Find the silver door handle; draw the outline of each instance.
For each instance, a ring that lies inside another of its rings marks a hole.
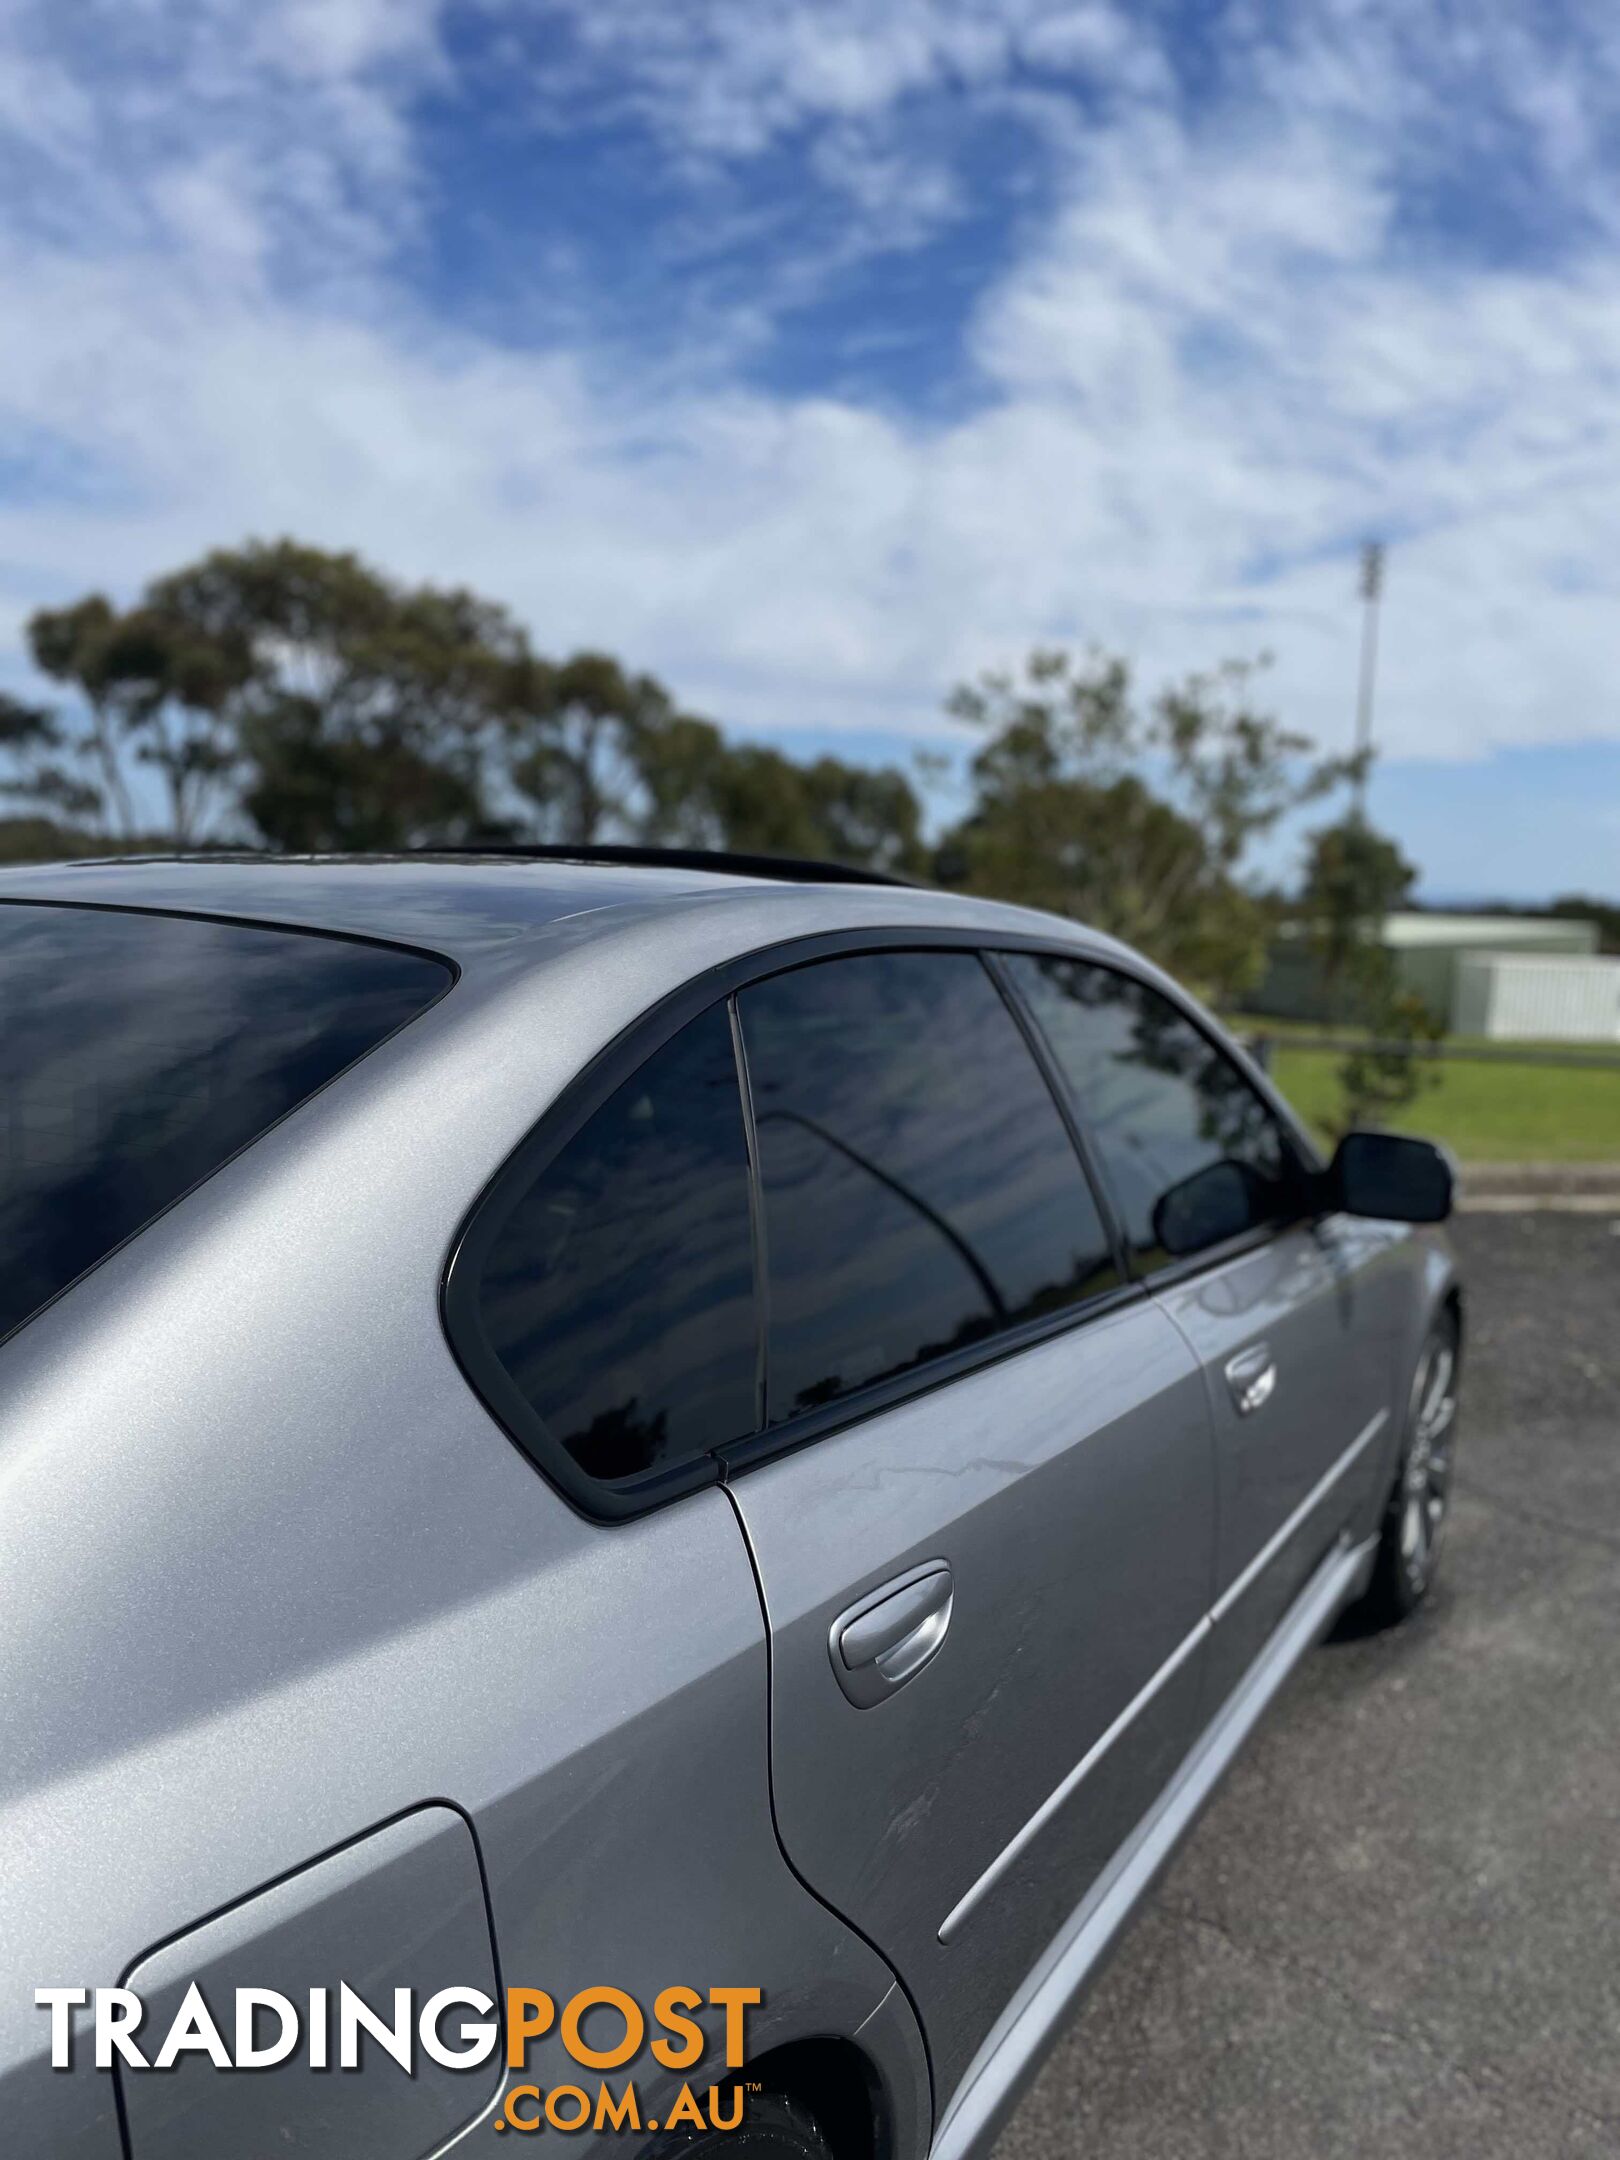
[[[1225,1365],[1225,1376],[1238,1412],[1248,1416],[1263,1407],[1273,1393],[1277,1378],[1277,1369],[1268,1345],[1261,1343],[1236,1355]]]
[[[934,1560],[864,1596],[833,1623],[829,1645],[834,1672],[845,1695],[859,1708],[873,1707],[929,1664],[944,1642],[955,1599],[953,1577],[948,1564]]]

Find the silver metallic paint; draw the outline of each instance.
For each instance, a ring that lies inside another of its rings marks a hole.
[[[896,2160],[919,2160],[929,2141],[929,2067],[905,1991],[830,1899],[886,1949],[927,2009],[941,2106],[961,2076],[1005,2102],[1051,2025],[1042,1944],[1076,1943],[1099,1911],[1116,1930],[1182,1803],[1221,1752],[1208,1736],[1177,1770],[1203,1709],[1195,1656],[1088,1780],[1084,1822],[1063,1809],[948,1952],[938,1924],[1282,1517],[1344,1426],[1324,1380],[1307,1463],[1221,1461],[1243,1499],[1215,1532],[1212,1440],[1197,1366],[1262,1327],[1276,1343],[1294,1310],[1277,1254],[1177,1285],[641,1521],[602,1527],[572,1513],[470,1394],[437,1325],[438,1278],[457,1228],[494,1169],[585,1063],[679,984],[739,956],[846,928],[1031,935],[1159,974],[1073,924],[923,891],[782,886],[689,873],[435,861],[398,864],[203,862],[8,870],[0,896],[187,909],[399,939],[449,954],[463,975],[443,1002],[286,1120],[0,1348],[0,1576],[9,1591],[0,1654],[0,1878],[4,1892],[0,2121],[21,2160],[116,2160],[122,2148],[107,2076],[49,2073],[34,1984],[111,1981],[151,1949],[390,1817],[437,1800],[465,1809],[483,1848],[503,1980],[547,1986],[764,1983],[755,2047],[826,2032],[856,2037],[885,2082]],[[944,1552],[958,1570],[958,1606],[942,1652],[888,1703],[862,1714],[840,1696],[826,1654],[831,1615],[902,1568]],[[1443,1238],[1356,1224],[1347,1269],[1383,1300],[1365,1350],[1368,1400],[1400,1401],[1428,1318],[1453,1281]],[[1381,1504],[1382,1448],[1346,1511],[1364,1535]],[[734,1505],[744,1512],[775,1632],[769,1723],[765,1623]],[[1320,1299],[1278,1384],[1310,1365],[1328,1323]],[[1045,1705],[1031,1674],[1044,1655],[1060,1692]],[[966,2150],[958,2100],[941,2151]]]
[[[764,1591],[773,1644],[773,1738],[777,1821],[788,1855],[814,1888],[884,1948],[922,2011],[940,2091],[948,2093],[1010,1989],[1192,1741],[1198,1674],[1194,1659],[1099,1770],[1081,1809],[1050,1825],[949,1948],[938,1939],[945,1915],[1209,1607],[1214,1501],[1212,1452],[1200,1376],[1177,1330],[1144,1298],[749,1473],[733,1488]],[[935,1659],[884,1703],[863,1710],[845,1699],[827,1653],[835,1618],[901,1571],[943,1558],[955,1577],[951,1627]]]
[[[234,2044],[234,1990],[260,1986],[284,1994],[307,2024],[310,1989],[329,1989],[326,2017],[330,2061],[337,2063],[341,2036],[335,1974],[342,1974],[384,2020],[392,2020],[396,1987],[413,1989],[416,2012],[445,1984],[477,1989],[493,2002],[498,1986],[480,1866],[469,1824],[454,1810],[437,1805],[416,1809],[184,1934],[137,1962],[126,1978],[147,2012],[138,2043],[151,2061],[189,1986],[197,1983],[227,2046]],[[299,2052],[285,2063],[223,2078],[203,2055],[185,2054],[167,2071],[118,2066],[132,2160],[275,2160],[282,2151],[341,2151],[347,2160],[411,2160],[448,2150],[494,2106],[506,2081],[500,2054],[477,2068],[447,2069],[418,2048],[409,2077],[367,2036],[356,2069],[311,2077]],[[442,2031],[451,2046],[472,2009],[447,2012]]]
[[[1128,1922],[1213,1794],[1252,1731],[1302,1657],[1365,1585],[1375,1549],[1371,1543],[1339,1543],[1323,1559],[1240,1684],[1215,1716],[1195,1747],[1030,1972],[970,2065],[939,2124],[931,2160],[982,2160],[1067,2015],[1100,1971]]]
[[[1393,1226],[1335,1218],[1290,1229],[1153,1295],[1186,1338],[1203,1367],[1217,1451],[1220,1496],[1216,1559],[1216,1598],[1224,1595],[1373,1416],[1392,1406],[1394,1322],[1407,1293],[1406,1234]],[[1351,1493],[1324,1492],[1322,1506],[1300,1522],[1210,1646],[1207,1702],[1221,1701],[1253,1660],[1346,1516],[1369,1489],[1380,1457],[1370,1451]],[[1227,1366],[1259,1342],[1268,1346],[1277,1377],[1264,1402],[1248,1413],[1240,1409],[1227,1380]]]
[[[117,2153],[108,2077],[49,2073],[34,1984],[108,1984],[148,1948],[384,1818],[433,1798],[453,1799],[478,1824],[505,1978],[567,1991],[608,1974],[627,1989],[770,1981],[754,2045],[859,2027],[893,1981],[880,1959],[797,1883],[775,1843],[768,1796],[765,1642],[753,1576],[725,1496],[708,1491],[644,1521],[607,1529],[572,1514],[469,1392],[437,1324],[438,1275],[459,1222],[494,1167],[587,1056],[669,987],[681,945],[705,965],[752,933],[700,895],[691,938],[667,914],[615,942],[599,914],[524,932],[521,968],[501,945],[465,949],[466,977],[441,1005],[292,1115],[0,1349],[0,1575],[11,1593],[0,1659],[0,1854],[4,1854],[7,1988],[0,1994],[0,2113],[21,2156]],[[879,2066],[914,2093],[915,2062]]]

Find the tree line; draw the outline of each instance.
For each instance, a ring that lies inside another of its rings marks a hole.
[[[1285,815],[1352,776],[1350,761],[1328,759],[1262,707],[1260,662],[1230,662],[1146,697],[1121,657],[1047,650],[955,690],[947,710],[971,732],[959,813],[931,833],[921,790],[935,774],[787,753],[725,734],[655,680],[600,652],[546,657],[507,608],[461,588],[397,582],[352,555],[283,540],[220,550],[153,582],[124,609],[98,593],[30,618],[28,649],[56,695],[41,703],[0,696],[0,852],[35,855],[234,844],[288,851],[394,851],[437,844],[625,841],[829,857],[1058,910],[1129,940],[1219,1004],[1234,1006],[1258,977],[1283,901],[1254,882],[1252,850]],[[1357,923],[1409,890],[1413,874],[1392,846],[1349,817],[1325,827],[1311,843],[1305,901],[1334,918],[1325,961],[1346,979],[1366,973]]]
[[[683,710],[660,683],[594,651],[548,659],[507,609],[463,589],[399,584],[352,556],[283,541],[220,551],[155,582],[122,611],[99,594],[32,616],[26,634],[35,665],[68,695],[68,703],[0,702],[0,746],[10,755],[2,786],[16,805],[120,847],[155,838],[176,848],[229,839],[286,851],[369,851],[518,839],[584,844],[609,839],[829,854],[890,868],[921,865],[921,807],[905,775],[824,757],[801,764],[766,746],[730,743],[712,723]],[[136,768],[152,775],[165,808],[158,832],[134,782]]]

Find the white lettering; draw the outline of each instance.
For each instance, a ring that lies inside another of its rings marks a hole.
[[[275,1990],[245,1986],[236,1991],[235,2020],[235,2067],[240,2070],[265,2068],[286,2060],[297,2046],[299,2034],[297,2010],[290,2000]],[[260,2046],[255,2040],[255,2014],[261,2008],[272,2013],[279,2022],[279,2033],[273,2041]]]
[[[339,2068],[347,2070],[359,2067],[359,2029],[367,2031],[401,2067],[409,2072],[411,2068],[411,1989],[398,1987],[394,1991],[394,2013],[392,2023],[386,2023],[344,1982],[339,1991]]]
[[[217,2028],[197,1982],[189,1986],[152,2066],[160,2070],[170,2069],[182,2052],[206,2052],[216,2069],[231,2068],[230,2054]]]
[[[114,2050],[133,2068],[149,2067],[131,2037],[141,2024],[144,2016],[143,2006],[133,1991],[121,1988],[99,1988],[95,1992],[96,2065],[98,2069],[110,2068]]]
[[[68,2014],[70,2008],[85,2005],[89,1999],[86,1988],[47,1987],[36,1989],[34,1995],[36,2007],[49,2007],[51,2024],[51,2066],[53,2070],[70,2068],[71,2059],[71,2021]]]
[[[474,2066],[487,2060],[497,2044],[498,2024],[463,2020],[459,2028],[460,2047],[448,2045],[439,2035],[438,2026],[445,2010],[453,2004],[461,2004],[476,2010],[485,2018],[492,2018],[494,2003],[488,1995],[472,1988],[448,1987],[435,1994],[423,2007],[419,2021],[421,2044],[432,2060],[448,2068]]]

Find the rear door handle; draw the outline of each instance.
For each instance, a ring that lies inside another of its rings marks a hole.
[[[944,1561],[932,1561],[888,1582],[844,1611],[833,1624],[828,1645],[834,1672],[849,1701],[862,1708],[876,1706],[923,1669],[942,1647],[953,1609],[954,1585],[951,1569]]]
[[[1237,1410],[1242,1415],[1249,1415],[1263,1407],[1273,1393],[1277,1378],[1277,1368],[1268,1345],[1262,1342],[1232,1357],[1225,1366],[1225,1376]]]

